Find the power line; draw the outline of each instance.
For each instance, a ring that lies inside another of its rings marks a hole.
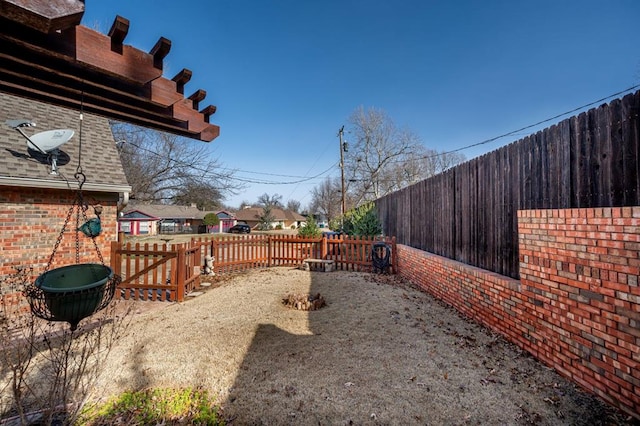
[[[445,154],[452,153],[471,148],[477,146],[492,142],[498,139],[509,136],[520,132],[560,118],[567,115],[572,114],[586,108],[590,107],[627,92],[639,88],[640,84],[639,84],[597,100],[571,110],[527,126],[521,128],[495,137],[457,149],[446,152],[440,153],[440,155]]]
[[[320,177],[332,170],[337,164],[332,164],[329,168],[314,176],[309,177],[305,177],[255,172],[247,172],[250,173],[263,174],[267,175],[284,177],[301,178],[293,181],[282,181],[256,180],[242,178],[238,177],[222,175],[206,169],[185,162],[159,153],[150,149],[141,146],[132,142],[127,142],[128,144],[141,150],[157,156],[161,158],[165,158],[169,160],[186,166],[198,171],[209,174],[221,179],[235,180],[246,183],[273,185],[282,185],[297,184],[309,181]],[[219,169],[233,171],[232,169],[220,167]]]
[[[633,90],[640,88],[640,84],[638,84],[610,95],[589,103],[565,112],[558,114],[554,116],[506,133],[475,143],[452,150],[440,152],[436,154],[432,154],[419,157],[417,159],[428,159],[435,158],[461,151],[471,148],[489,143],[505,137],[515,135],[523,131],[558,119],[564,116],[575,113],[586,108],[590,107]],[[396,160],[388,162],[404,162],[407,160]]]

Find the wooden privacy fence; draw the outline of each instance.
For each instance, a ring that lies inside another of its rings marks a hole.
[[[565,120],[551,127],[494,151],[454,167],[443,173],[376,200],[377,211],[386,234],[395,235],[400,243],[514,278],[519,278],[517,211],[531,209],[638,206],[640,202],[640,91]]]
[[[119,286],[116,296],[125,299],[160,301],[183,301],[187,293],[199,289],[201,282],[201,270],[204,265],[205,256],[214,256],[214,273],[225,274],[273,266],[298,266],[306,259],[316,259],[333,260],[336,270],[371,272],[374,270],[372,263],[372,250],[375,242],[384,242],[390,250],[389,272],[395,273],[397,269],[397,262],[395,238],[380,239],[343,236],[336,236],[317,238],[302,238],[295,236],[284,236],[252,235],[217,238],[195,238],[184,244],[124,244],[113,241],[111,248],[111,266],[114,271],[122,276],[122,282]]]

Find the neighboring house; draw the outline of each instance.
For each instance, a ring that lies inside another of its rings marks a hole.
[[[219,211],[215,213],[219,220],[219,224],[212,226],[208,226],[206,232],[209,233],[220,233],[227,232],[229,228],[238,223],[234,214],[226,211]]]
[[[193,204],[189,206],[166,205],[156,204],[132,204],[126,208],[118,219],[119,231],[132,235],[151,234],[197,233],[206,213],[200,210]]]
[[[325,214],[317,213],[312,216],[314,217],[319,228],[328,228],[329,226],[329,222]]]
[[[126,200],[131,189],[127,182],[111,131],[108,119],[87,113],[83,117],[82,132],[80,132],[80,112],[0,92],[0,245],[3,254],[0,266],[0,279],[12,274],[15,267],[33,267],[34,276],[42,273],[56,244],[69,210],[77,195],[78,181],[74,178],[80,159],[82,170],[86,178],[83,188],[83,199],[89,206],[86,212],[88,217],[94,217],[93,205],[100,204],[103,208],[101,216],[102,232],[95,240],[106,263],[109,264],[110,242],[117,239],[117,213],[119,200]],[[57,163],[57,174],[52,174],[50,158],[27,147],[27,140],[4,121],[13,119],[26,119],[36,123],[36,127],[24,128],[24,132],[30,137],[35,133],[56,129],[70,129],[75,132],[74,136],[60,148]],[[57,265],[75,263],[75,217],[72,217],[58,249],[55,260]],[[83,247],[80,252],[80,262],[99,262],[93,245],[83,240]],[[80,134],[82,134],[82,151],[80,151]]]
[[[278,208],[274,208],[270,211],[274,219],[270,224],[270,229],[296,229],[306,222],[306,218],[303,216],[295,212]],[[237,222],[246,222],[252,229],[256,229],[260,223],[260,218],[263,214],[263,207],[248,207],[236,212],[236,218]]]
[[[138,210],[131,210],[126,212],[123,211],[118,219],[118,232],[123,232],[128,235],[156,235],[158,232],[158,224],[161,219],[157,217],[147,214]]]

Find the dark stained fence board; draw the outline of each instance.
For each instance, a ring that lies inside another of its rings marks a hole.
[[[521,209],[556,209],[639,205],[640,183],[640,122],[638,115],[640,108],[640,91],[570,118],[499,149],[459,165],[443,173],[386,196],[375,202],[385,235],[395,235],[398,242],[515,278],[519,277],[519,264],[517,222],[517,211]]]

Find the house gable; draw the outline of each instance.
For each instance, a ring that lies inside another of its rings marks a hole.
[[[225,211],[220,211],[215,213],[219,220],[227,219],[232,220],[236,218],[232,213]]]
[[[134,211],[130,211],[127,213],[122,215],[119,220],[147,220],[154,221],[159,220],[161,219],[144,213],[138,210],[132,210]]]

